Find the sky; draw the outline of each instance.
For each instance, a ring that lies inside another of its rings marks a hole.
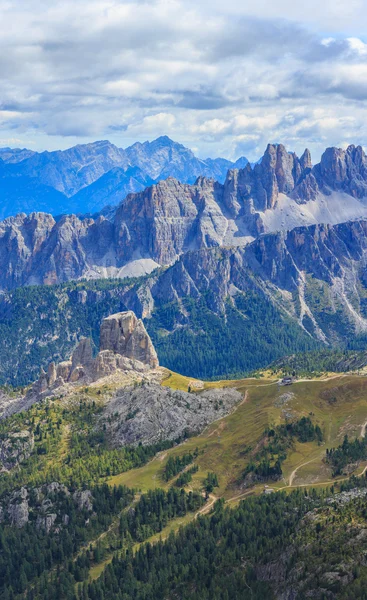
[[[290,0],[242,0],[164,0],[139,1],[77,0],[0,0],[0,146],[27,147],[37,150],[52,150],[101,139],[108,139],[120,147],[166,135],[191,148],[202,158],[222,156],[233,160],[243,155],[254,161],[262,155],[267,143],[282,143],[290,150],[301,152],[308,146],[316,161],[327,146],[367,145],[367,13],[364,0],[311,0],[301,3]]]

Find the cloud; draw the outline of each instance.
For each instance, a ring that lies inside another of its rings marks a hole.
[[[367,44],[360,32],[367,27],[367,17],[359,0],[310,1],[307,5],[281,0],[274,5],[264,0],[254,3],[178,0],[127,1],[121,0],[55,0],[51,3],[41,0],[0,1],[2,35],[0,39],[0,133],[2,138],[32,139],[37,147],[64,147],[78,141],[110,137],[118,146],[166,134],[188,145],[197,147],[201,156],[221,154],[233,158],[246,151],[253,160],[262,152],[268,141],[281,141],[296,149],[305,143],[318,154],[324,145],[338,144],[350,139],[358,144],[366,139],[365,104],[367,99],[366,68]],[[318,30],[322,18],[323,31]]]

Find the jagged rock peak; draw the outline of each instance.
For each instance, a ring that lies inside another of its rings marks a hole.
[[[282,144],[269,144],[261,161],[252,168],[250,164],[241,169],[229,169],[224,184],[207,177],[208,173],[200,167],[194,178],[195,184],[180,182],[180,171],[154,185],[151,177],[148,187],[138,193],[130,193],[109,218],[79,218],[72,214],[56,220],[50,215],[41,213],[21,214],[0,222],[0,289],[9,289],[26,285],[48,285],[81,278],[120,277],[151,272],[154,267],[171,265],[185,252],[216,246],[244,246],[260,234],[318,222],[336,223],[367,216],[366,202],[354,203],[352,198],[362,200],[367,197],[367,159],[361,146],[350,146],[345,150],[331,147],[325,151],[319,164],[312,166],[310,152],[306,149],[300,159],[295,153],[288,152]],[[298,207],[311,201],[317,202],[304,212]]]
[[[350,145],[346,150],[339,148],[332,147],[326,149],[322,156],[317,172],[320,182],[319,184],[321,189],[330,188],[331,190],[342,191],[356,198],[363,198],[367,196],[367,158],[361,146]]]
[[[312,169],[312,163],[311,154],[308,148],[306,148],[300,159],[300,162],[302,169]]]
[[[276,205],[280,193],[288,195],[292,193],[298,183],[311,168],[311,157],[309,151],[306,149],[300,160],[295,153],[288,152],[283,144],[269,144],[260,163],[255,165],[254,172],[253,194],[255,198],[256,209],[260,210],[273,209]]]
[[[114,314],[106,318],[102,321],[100,333],[100,350],[111,350],[115,353],[131,359],[138,360],[144,364],[148,364],[151,368],[155,368],[159,365],[157,355],[151,340],[141,320],[137,318],[133,311],[127,311]]]

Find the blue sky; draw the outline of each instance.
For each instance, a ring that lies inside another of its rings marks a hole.
[[[166,134],[194,149],[199,156],[221,156],[235,158],[243,154],[253,160],[260,156],[268,142],[281,142],[300,153],[307,145],[317,161],[325,146],[367,143],[367,13],[363,0],[310,0],[304,4],[286,0],[249,2],[206,0],[132,2],[68,0],[48,2],[28,0],[0,1],[1,36],[0,41],[0,146],[26,146],[37,150],[63,148],[97,139],[108,139],[122,147]]]

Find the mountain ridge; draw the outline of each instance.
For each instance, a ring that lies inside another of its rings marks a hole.
[[[269,145],[262,161],[253,168],[248,164],[242,169],[229,171],[223,184],[200,175],[194,184],[184,184],[171,177],[154,184],[137,193],[131,193],[106,217],[101,214],[94,218],[87,216],[65,215],[56,220],[50,214],[36,213],[8,218],[0,223],[0,288],[9,288],[20,285],[58,283],[72,279],[114,277],[146,273],[159,266],[169,266],[190,250],[213,247],[244,246],[264,233],[293,230],[295,227],[321,223],[333,224],[367,218],[367,205],[364,194],[367,189],[367,158],[362,149],[351,146],[346,150],[331,149],[325,152],[320,163],[312,167],[310,155],[307,149],[300,159],[294,154],[289,154],[282,145]],[[96,193],[97,203],[100,192],[97,185]]]
[[[42,190],[44,186],[58,191],[55,201],[51,198],[48,204],[43,205],[46,211],[55,215],[68,212],[81,213],[97,212],[109,204],[115,205],[122,201],[128,193],[142,190],[148,185],[173,175],[186,183],[193,183],[200,174],[223,181],[229,168],[249,162],[242,156],[237,163],[220,158],[216,159],[198,159],[191,150],[164,135],[151,142],[137,143],[124,149],[116,146],[107,140],[98,141],[87,144],[79,144],[66,150],[36,152],[25,149],[0,148],[0,175],[8,184],[8,198],[4,196],[0,213],[0,217],[4,217],[14,215],[12,203],[17,200],[17,178],[22,177],[32,181],[34,186]],[[37,196],[31,189],[21,205],[18,200],[19,212],[29,212],[28,205],[37,206]],[[111,171],[117,168],[121,169],[115,181]],[[133,168],[140,170],[131,174]],[[109,172],[110,176],[106,181],[105,177]],[[12,182],[15,189],[11,189]],[[93,186],[89,192],[89,186]]]

